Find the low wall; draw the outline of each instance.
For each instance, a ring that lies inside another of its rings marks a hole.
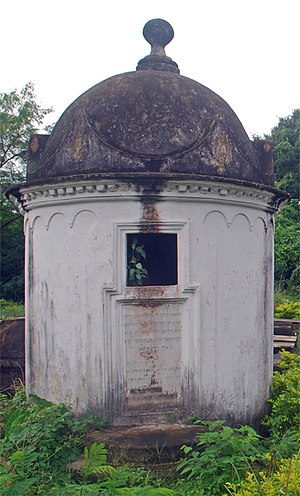
[[[6,319],[0,322],[0,348],[1,352],[0,357],[0,391],[4,392],[9,390],[14,382],[14,381],[18,380],[25,384],[25,341],[24,337],[25,333],[25,317],[14,319]]]

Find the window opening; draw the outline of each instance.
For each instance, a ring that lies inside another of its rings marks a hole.
[[[177,258],[177,234],[169,233],[133,233],[127,235],[127,286],[150,286],[177,285],[178,281]]]

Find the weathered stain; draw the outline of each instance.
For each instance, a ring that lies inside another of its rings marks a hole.
[[[36,153],[39,147],[39,140],[37,135],[33,135],[30,141],[30,149],[33,154]]]
[[[144,351],[141,351],[140,355],[147,360],[151,360],[156,358],[158,358],[154,356],[155,352],[155,348],[151,348]]]
[[[50,311],[51,319],[53,320],[55,317],[55,315],[54,302],[52,298],[50,301]]]
[[[264,260],[263,271],[264,275],[263,288],[263,330],[262,328],[263,336],[262,342],[264,357],[263,379],[263,383],[268,387],[269,382],[270,380],[268,366],[270,362],[269,355],[271,352],[269,344],[270,339],[269,334],[269,330],[268,326],[270,317],[269,312],[270,288],[269,289],[270,266],[270,258],[268,242],[268,234],[269,233],[265,232],[264,239]]]
[[[158,382],[156,378],[156,370],[154,370],[151,377],[150,383],[151,387],[154,385],[158,384]],[[161,389],[162,391],[162,388]]]
[[[274,167],[273,150],[272,145],[270,142],[263,140],[256,140],[252,142],[256,151],[259,161],[260,167],[263,173],[271,178],[271,184],[275,183],[274,182]]]
[[[157,205],[162,199],[160,193],[163,189],[165,183],[165,179],[158,176],[154,177],[149,176],[147,179],[147,177],[135,178],[134,182],[141,190],[140,200],[143,209],[141,219],[139,224],[139,228],[140,232],[159,232],[160,228],[160,224],[161,220]]]
[[[150,387],[146,388],[141,388],[137,389],[137,388],[130,389],[130,394],[135,394],[142,395],[146,393],[162,393],[162,388],[160,387]]]
[[[231,146],[229,141],[228,136],[223,130],[218,130],[218,131],[214,140],[214,147],[213,152],[217,163],[216,167],[219,173],[223,173],[225,171],[225,167],[232,161],[232,153]]]
[[[160,216],[157,209],[156,200],[150,197],[143,197],[143,211],[142,218],[140,224],[140,232],[159,232],[160,228]]]
[[[152,286],[142,287],[136,286],[133,291],[131,297],[135,302],[144,307],[148,307],[155,308],[159,307],[163,301],[160,301],[163,297],[165,293],[165,286]]]
[[[154,388],[150,387],[150,388],[145,387],[134,391],[135,392],[126,399],[127,409],[132,411],[135,410],[141,412],[146,411],[159,414],[165,409],[177,407],[179,406],[179,400],[178,393],[172,393],[164,392],[161,387]]]
[[[74,137],[74,140],[72,144],[72,158],[77,162],[82,160],[84,151],[83,148],[83,141],[79,131]]]
[[[155,300],[149,300],[149,288],[145,288],[147,296],[142,302],[130,310],[130,313],[134,328],[126,332],[126,344],[130,359],[127,363],[127,385],[129,380],[129,391],[127,391],[126,409],[133,411],[145,410],[157,414],[166,408],[181,407],[181,387],[180,356],[181,336],[178,309],[158,298],[155,287],[150,289],[156,296]],[[173,363],[167,363],[171,353]],[[172,316],[168,315],[170,311]]]

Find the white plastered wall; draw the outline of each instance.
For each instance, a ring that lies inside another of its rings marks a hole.
[[[28,391],[52,401],[70,404],[78,414],[91,410],[98,414],[124,422],[137,421],[137,412],[131,418],[126,411],[126,355],[131,352],[126,346],[123,315],[130,302],[161,301],[180,309],[181,338],[175,342],[180,348],[180,371],[181,383],[178,387],[176,413],[185,416],[195,414],[203,418],[224,418],[240,422],[253,421],[263,413],[272,372],[272,350],[273,232],[272,209],[268,204],[272,194],[257,191],[253,188],[232,187],[183,182],[166,184],[152,202],[155,213],[152,226],[163,232],[176,232],[178,237],[178,287],[161,288],[159,293],[146,288],[126,288],[126,232],[138,231],[144,219],[146,198],[134,185],[112,184],[106,183],[95,185],[84,184],[51,188],[47,186],[37,193],[29,188],[23,192],[27,210],[25,223],[27,280],[26,326],[27,380]],[[177,350],[170,347],[170,361]]]

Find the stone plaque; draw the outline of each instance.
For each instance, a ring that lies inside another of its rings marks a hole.
[[[124,313],[126,380],[126,405],[129,410],[148,411],[154,411],[168,409],[175,406],[179,407],[181,396],[181,315],[182,305],[178,303],[159,303],[147,301],[139,305],[135,304],[125,304],[123,308]]]

